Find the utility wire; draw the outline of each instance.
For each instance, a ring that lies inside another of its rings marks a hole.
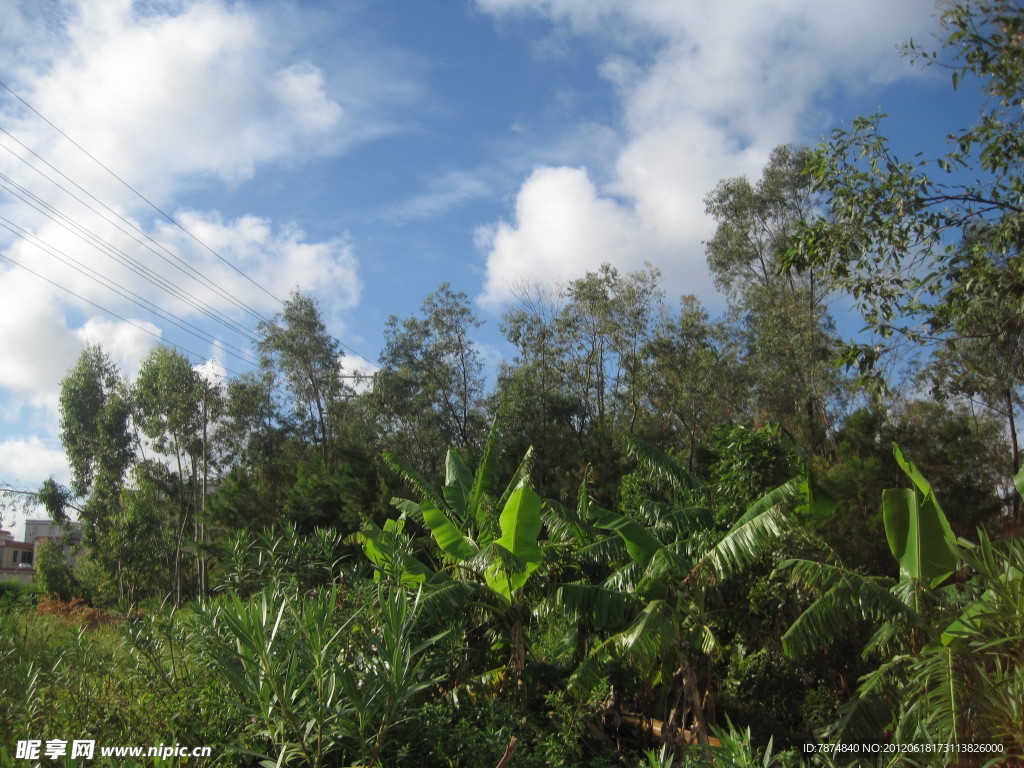
[[[50,279],[15,260],[1,250],[0,257],[67,293],[111,316],[158,339],[162,344],[172,346],[192,358],[202,361],[206,361],[206,357],[190,350],[176,343],[168,341],[157,333],[122,316],[109,309],[86,298],[66,287]],[[224,366],[224,370],[236,376],[242,375]]]
[[[139,192],[70,137],[37,110],[22,97],[1,80],[0,85],[58,133],[124,186],[157,212],[177,227],[197,243],[270,297],[283,304],[283,301],[261,285],[207,245],[172,217]]]
[[[110,218],[94,208],[58,182],[53,179],[5,144],[0,142],[0,146],[45,179],[97,215],[120,230],[185,275],[203,285],[260,321],[267,321],[266,317],[210,280],[197,269],[108,205],[100,200],[37,153],[0,125],[0,131],[34,157],[113,215],[144,239],[164,252],[166,256],[160,254],[154,248],[120,226]]]
[[[42,114],[36,108],[0,79],[0,86],[91,160],[158,213],[207,251],[277,302],[283,304],[284,302],[205,243],[171,216],[133,187],[112,170],[83,147]],[[183,261],[132,223],[97,198],[15,137],[0,125],[0,131],[8,136],[20,146],[73,185],[144,237],[152,242],[206,281],[208,285],[218,291],[223,297],[232,299],[214,286],[192,266]],[[0,144],[5,149],[52,183],[111,224],[117,225],[59,184],[5,145]],[[338,339],[339,345],[353,354],[379,367],[380,364],[371,357],[366,356]],[[32,271],[4,255],[7,260],[31,272],[73,295],[77,294]],[[343,378],[363,378],[367,376],[353,371],[351,375],[343,375]],[[268,321],[263,317],[246,305],[245,309],[262,321]],[[84,298],[83,300],[118,318],[114,313]]]
[[[55,259],[63,263],[127,300],[199,339],[215,345],[219,345],[230,351],[237,358],[251,365],[258,365],[257,361],[247,352],[227,343],[180,317],[160,308],[155,304],[97,272],[81,262],[22,229],[0,215],[0,227],[4,228]]]
[[[179,288],[165,278],[83,226],[12,180],[0,172],[0,186],[34,209],[106,256],[112,259],[153,285],[185,303],[215,322],[219,323],[250,341],[255,342],[255,338],[248,329],[220,313],[197,298]]]

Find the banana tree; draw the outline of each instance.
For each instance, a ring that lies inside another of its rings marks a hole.
[[[540,545],[542,500],[529,484],[533,450],[529,449],[501,495],[495,498],[492,488],[496,431],[492,430],[482,460],[474,473],[453,449],[446,454],[444,486],[438,491],[408,464],[387,453],[384,459],[418,491],[419,501],[394,497],[391,502],[402,514],[398,521],[390,521],[383,529],[365,528],[361,535],[367,557],[379,567],[384,566],[401,571],[400,580],[407,585],[425,584],[429,590],[426,599],[461,611],[470,605],[484,609],[506,629],[511,650],[508,666],[518,687],[526,661],[524,587],[543,562],[544,553]],[[396,552],[394,534],[407,518],[415,521],[430,531],[436,566],[433,570],[407,552]]]
[[[857,622],[876,627],[863,652],[881,660],[878,667],[861,678],[855,695],[841,708],[840,716],[825,736],[876,738],[887,731],[895,741],[981,742],[991,739],[1024,748],[1024,734],[1019,725],[1021,682],[1017,670],[1024,647],[1024,592],[1021,588],[1024,551],[1015,541],[995,547],[980,530],[978,546],[956,539],[930,484],[895,445],[894,455],[913,487],[885,490],[882,499],[884,532],[899,571],[898,579],[864,575],[837,564],[794,559],[783,564],[791,573],[793,582],[817,598],[783,636],[785,653],[796,658],[844,635]],[[1001,723],[984,738],[980,737],[987,721]]]
[[[554,596],[554,607],[580,621],[580,627],[603,632],[606,638],[591,648],[570,679],[570,689],[581,693],[592,689],[615,662],[624,662],[635,668],[657,698],[664,717],[660,732],[666,743],[686,737],[683,727],[690,726],[689,737],[707,746],[709,725],[714,721],[711,657],[717,643],[708,618],[708,598],[715,585],[755,560],[771,546],[789,526],[788,511],[803,497],[807,508],[815,505],[806,494],[807,479],[796,478],[762,497],[717,541],[707,539],[716,515],[709,507],[645,503],[634,517],[592,505],[583,486],[575,509],[549,504],[549,530],[557,541],[575,543],[583,560],[617,564],[603,583],[565,583]],[[634,440],[630,445],[633,454],[664,486],[678,498],[702,496],[698,481],[665,454]],[[619,698],[614,685],[609,700],[614,707]]]

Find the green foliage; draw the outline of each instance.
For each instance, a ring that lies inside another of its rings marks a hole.
[[[894,452],[899,463],[915,485],[916,489],[890,489],[883,492],[882,503],[886,534],[892,553],[900,564],[901,578],[927,582],[934,586],[946,579],[956,568],[957,556],[955,539],[944,514],[935,497],[930,484],[921,476],[914,465],[906,460],[898,447],[894,445]]]
[[[258,330],[261,369],[272,383],[281,378],[293,405],[293,417],[304,435],[312,441],[327,464],[331,462],[345,395],[349,391],[341,376],[341,362],[343,355],[339,342],[328,333],[316,300],[294,290],[284,304],[282,312],[269,321],[261,321]]]
[[[318,454],[314,456],[299,466],[297,478],[285,501],[284,517],[302,531],[309,531],[318,527],[332,527],[345,536],[358,530],[363,516],[369,509],[371,502],[367,479],[373,479],[373,471],[368,461],[360,461],[354,456],[333,470],[328,468]]]
[[[339,564],[353,553],[343,544],[344,535],[334,528],[321,528],[305,531],[290,523],[276,528],[266,528],[261,531],[239,530],[220,546],[218,555],[219,565],[214,574],[216,591],[236,594],[244,598],[270,584],[290,584],[297,590],[309,590],[332,584],[339,578]]]
[[[41,592],[37,573],[37,581],[31,584],[27,584],[19,581],[7,580],[0,581],[0,615],[30,609],[34,606]]]
[[[799,472],[795,456],[784,442],[777,427],[766,426],[756,429],[741,427],[719,430],[711,447],[717,458],[710,468],[715,502],[718,508],[717,521],[721,527],[728,528],[738,519],[752,501],[771,489],[783,484]]]
[[[1014,0],[963,1],[946,3],[939,16],[944,35],[938,51],[927,51],[912,44],[908,50],[926,63],[951,69],[954,89],[967,82],[979,88],[983,99],[977,122],[949,135],[951,149],[937,159],[897,157],[880,130],[883,115],[855,118],[850,129],[839,129],[816,151],[807,169],[815,186],[825,196],[827,215],[804,226],[787,262],[800,269],[825,269],[832,282],[851,293],[876,339],[851,348],[848,359],[859,364],[862,373],[878,376],[880,359],[896,340],[914,344],[956,341],[966,331],[988,348],[1009,347],[1019,334],[1014,312],[977,312],[997,296],[1014,306],[1022,294],[1019,254],[1024,186],[1018,170],[1024,151],[1019,103],[1024,95],[1024,71],[1020,58],[1021,9]]]
[[[1021,178],[1022,17],[1012,0],[979,0],[942,6],[943,50],[913,54],[952,67],[955,88],[975,82],[987,98],[977,123],[960,131],[935,167],[895,157],[874,118],[859,119],[816,151],[778,147],[758,180],[724,179],[706,199],[718,225],[707,258],[730,309],[716,320],[692,296],[668,309],[653,268],[625,275],[606,265],[554,291],[527,286],[501,325],[518,356],[502,366],[489,397],[470,299],[444,283],[412,318],[388,320],[381,370],[361,395],[344,383],[341,351],[312,300],[296,292],[260,331],[261,370],[214,388],[178,353],[156,348],[131,386],[98,347],[88,347],[60,386],[61,431],[72,472],[69,488],[45,482],[36,497],[59,523],[78,513],[88,554],[73,574],[44,546],[38,565],[41,584],[52,595],[132,608],[124,617],[43,601],[41,616],[30,593],[0,602],[0,764],[12,762],[5,744],[41,731],[87,733],[106,743],[222,743],[221,764],[408,766],[495,765],[515,748],[513,765],[797,765],[799,756],[774,750],[813,738],[1003,744],[1009,760],[1024,758],[1021,724],[1024,551],[1012,535],[1022,485],[1015,416],[1021,404]],[[940,402],[879,400],[833,427],[848,395],[825,300],[842,289],[850,293],[877,337],[847,360],[875,373],[895,338],[944,344],[925,372]],[[168,595],[180,608],[144,615]],[[662,746],[641,726],[654,717]],[[680,749],[686,731],[700,747]],[[398,517],[382,511],[391,495]],[[206,568],[218,588],[208,597]]]
[[[472,312],[467,294],[453,290],[445,283],[423,301],[420,317],[399,318],[390,316],[385,331],[385,347],[380,356],[381,369],[373,377],[373,399],[385,448],[433,474],[441,469],[436,463],[447,447],[454,446],[470,451],[480,447],[477,441],[485,425],[483,406],[483,368],[480,351],[470,335],[481,323]]]
[[[39,543],[35,565],[37,581],[42,591],[49,597],[64,601],[70,601],[73,597],[81,596],[81,588],[71,566],[66,559],[62,545],[52,540],[44,540]]]
[[[241,709],[257,723],[273,754],[265,759],[267,765],[299,764],[317,766],[357,760],[364,765],[377,765],[390,729],[415,716],[418,698],[444,678],[434,654],[443,635],[424,637],[416,633],[420,598],[379,588],[375,600],[368,601],[346,617],[339,615],[339,595],[333,587],[306,598],[271,586],[247,604],[233,596],[221,605],[203,611],[205,653],[238,695]]]

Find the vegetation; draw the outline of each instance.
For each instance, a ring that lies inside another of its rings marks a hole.
[[[175,764],[345,766],[780,766],[860,764],[881,757],[893,765],[1011,765],[1024,759],[1024,563],[1019,500],[1024,484],[1015,423],[1024,376],[1020,358],[1024,60],[1024,18],[1012,0],[980,0],[946,7],[944,46],[912,54],[953,69],[955,86],[979,83],[987,107],[933,166],[893,158],[876,118],[860,119],[817,149],[779,147],[759,180],[725,179],[706,198],[719,229],[707,247],[708,263],[730,306],[715,320],[692,296],[670,305],[652,268],[624,275],[607,265],[556,290],[526,286],[500,326],[516,352],[488,386],[469,298],[442,284],[413,317],[389,319],[380,372],[357,388],[342,374],[342,347],[327,331],[315,301],[296,292],[259,331],[260,371],[224,382],[207,380],[173,349],[156,348],[129,380],[99,347],[88,347],[60,386],[61,431],[73,473],[69,488],[48,480],[37,495],[57,523],[76,517],[83,525],[85,558],[72,570],[56,545],[41,548],[34,588],[0,584],[0,766],[21,764],[13,745],[28,738],[94,739],[98,745],[210,745],[213,758],[175,758]],[[856,303],[877,338],[844,346],[828,310],[837,295]],[[917,364],[894,366],[892,355],[909,344]],[[932,398],[895,395],[906,382]],[[849,751],[805,749],[806,744],[846,745]]]

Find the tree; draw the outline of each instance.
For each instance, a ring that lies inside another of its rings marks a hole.
[[[142,363],[134,387],[135,400],[140,426],[145,436],[151,440],[154,449],[170,459],[176,469],[176,491],[178,514],[175,554],[175,595],[180,601],[182,592],[181,552],[190,523],[196,547],[196,577],[200,594],[205,593],[205,560],[199,550],[205,538],[201,513],[205,507],[210,462],[211,428],[221,410],[222,400],[219,388],[206,381],[183,354],[167,347],[154,348]]]
[[[381,368],[374,377],[373,393],[380,416],[385,446],[394,449],[415,465],[428,470],[438,470],[437,461],[447,448],[479,449],[478,436],[484,432],[483,367],[478,347],[469,334],[481,325],[470,308],[467,294],[453,290],[445,283],[423,301],[420,317],[389,318],[385,330],[385,348],[381,356]]]
[[[587,407],[586,420],[581,426],[581,433],[596,426],[606,428],[619,420],[626,431],[633,429],[641,412],[644,367],[641,353],[651,331],[662,296],[657,286],[660,275],[653,267],[623,276],[606,263],[597,271],[571,282],[565,289],[566,303],[558,319],[558,326],[565,339],[567,384]]]
[[[934,159],[900,159],[881,131],[882,115],[856,118],[850,129],[838,129],[813,155],[808,170],[815,189],[823,196],[825,216],[805,222],[787,257],[787,264],[803,271],[822,269],[836,286],[851,293],[876,338],[851,346],[847,359],[858,364],[863,375],[880,383],[879,368],[893,350],[901,346],[935,345],[975,340],[996,349],[1012,346],[1020,336],[1024,282],[1020,253],[1024,230],[1024,182],[1019,171],[1024,158],[1024,117],[1019,106],[1024,98],[1024,58],[1021,53],[1024,17],[1016,0],[959,0],[946,5],[938,18],[944,34],[938,50],[929,51],[910,43],[908,52],[923,63],[949,68],[954,89],[969,84],[980,88],[981,106],[977,123],[948,135],[950,151]],[[1000,296],[998,311],[983,308],[992,296]],[[1014,390],[1020,388],[1019,370],[1009,369]]]
[[[294,414],[303,433],[309,436],[320,452],[325,463],[330,465],[345,398],[351,393],[343,380],[341,366],[343,355],[339,342],[327,332],[316,300],[294,290],[284,305],[283,311],[268,322],[261,322],[258,328],[260,339],[257,345],[260,354],[261,368],[273,378],[281,376],[294,406]]]
[[[498,427],[502,433],[502,444],[512,456],[521,456],[532,445],[536,458],[533,478],[540,494],[557,498],[572,492],[578,484],[578,427],[587,406],[568,386],[566,366],[568,340],[559,328],[559,316],[564,308],[564,299],[560,289],[539,284],[521,284],[516,291],[517,303],[505,312],[501,321],[501,332],[516,349],[515,359],[500,364],[492,406]]]
[[[69,602],[72,598],[81,596],[81,588],[70,565],[67,561],[61,543],[50,539],[40,541],[35,565],[37,582],[47,596]]]
[[[120,485],[135,456],[135,445],[129,430],[131,408],[127,387],[115,365],[99,346],[89,345],[82,352],[76,364],[61,382],[59,401],[61,437],[72,472],[71,487],[76,496],[83,497],[94,491],[103,494]]]
[[[131,430],[131,398],[127,385],[114,364],[99,346],[89,345],[84,349],[75,365],[61,382],[59,401],[61,437],[71,469],[71,495],[85,500],[77,506],[83,529],[83,541],[97,567],[110,579],[116,581],[121,596],[126,597],[127,582],[119,576],[119,558],[109,545],[123,507],[121,492],[128,472],[136,458],[136,441]],[[52,519],[59,523],[67,522],[66,509],[72,496],[60,492],[56,484],[46,483],[39,493]]]
[[[1016,425],[1016,416],[1021,400],[1021,385],[1024,380],[1024,316],[1019,315],[1019,305],[1015,298],[1001,293],[979,296],[956,320],[954,329],[944,345],[937,348],[927,369],[934,395],[942,399],[966,400],[983,405],[1004,422],[1009,437],[1011,453],[1011,477],[1021,469],[1020,449]],[[1015,512],[1020,512],[1020,495],[1013,494],[1013,504]],[[1000,333],[992,334],[992,328],[998,328]]]
[[[783,255],[788,251],[799,222],[813,218],[813,191],[803,171],[811,153],[803,148],[781,146],[774,149],[760,181],[753,185],[745,177],[723,180],[706,199],[707,211],[719,222],[714,238],[707,243],[707,257],[717,285],[728,296],[731,308],[741,325],[746,349],[745,366],[754,391],[758,420],[780,422],[806,445],[820,451],[826,437],[831,438],[831,411],[841,388],[833,364],[838,345],[827,306],[830,285],[818,275],[819,267],[810,267],[799,274],[782,269]]]
[[[651,413],[647,391],[649,375],[648,345],[663,297],[658,287],[659,273],[651,267],[624,276],[608,264],[564,286],[557,294],[530,287],[521,291],[520,304],[505,314],[502,330],[519,351],[514,362],[502,367],[495,407],[511,431],[522,430],[522,442],[538,446],[540,481],[558,495],[574,492],[588,464],[595,482],[593,489],[603,497],[613,494],[624,456],[614,436],[644,430]]]
[[[748,387],[747,374],[741,363],[740,351],[725,323],[711,322],[706,311],[694,296],[683,296],[678,315],[663,314],[644,349],[649,366],[646,395],[653,413],[671,420],[659,433],[669,436],[680,430],[684,439],[680,441],[685,448],[688,469],[693,472],[698,446],[716,425],[728,423],[748,412]]]

